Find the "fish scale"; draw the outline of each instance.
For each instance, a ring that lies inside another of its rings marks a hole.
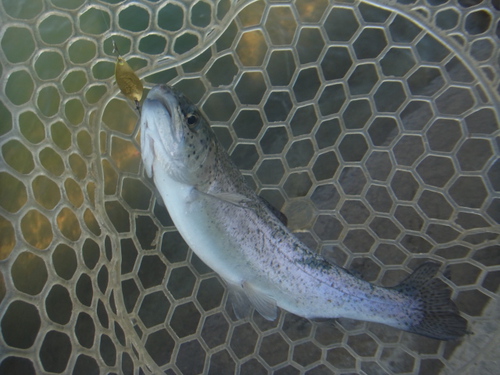
[[[184,95],[165,85],[159,85],[152,89],[144,103],[141,118],[141,151],[146,170],[158,189],[176,227],[187,243],[200,258],[226,281],[236,316],[243,317],[248,315],[252,306],[266,319],[276,319],[278,307],[307,318],[350,318],[381,323],[412,332],[442,340],[457,339],[466,333],[467,322],[460,315],[444,283],[438,285],[435,276],[440,266],[434,263],[425,263],[398,286],[391,288],[377,286],[356,277],[344,269],[328,262],[302,244],[245,182],[244,178],[217,140],[207,121]]]

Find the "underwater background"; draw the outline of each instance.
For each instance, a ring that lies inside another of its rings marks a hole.
[[[0,374],[199,374],[495,374],[500,354],[500,129],[500,1],[494,0],[305,1],[238,1],[0,0]],[[282,311],[277,320],[270,323],[255,312],[249,320],[237,320],[227,304],[227,294],[221,279],[192,253],[174,227],[152,184],[145,176],[140,157],[138,115],[134,103],[120,93],[114,78],[117,56],[112,44],[142,80],[146,91],[157,83],[170,83],[198,104],[238,167],[258,193],[287,215],[290,229],[310,248],[367,280],[386,286],[395,285],[426,259],[443,263],[441,279],[451,287],[453,296],[472,333],[460,341],[440,342],[377,324],[341,319],[330,322],[313,322]]]

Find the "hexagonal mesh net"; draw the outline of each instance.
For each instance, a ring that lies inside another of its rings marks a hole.
[[[494,373],[500,339],[499,324],[500,245],[499,74],[500,3],[495,0],[401,0],[390,2],[307,0],[284,1],[178,0],[160,1],[2,0],[0,4],[1,73],[0,107],[0,281],[0,373],[145,374],[267,374],[445,374]],[[197,103],[210,121],[224,147],[258,193],[289,216],[289,227],[312,249],[374,283],[393,286],[427,258],[444,264],[441,279],[451,287],[453,297],[473,332],[460,341],[442,342],[406,333],[383,325],[340,319],[333,322],[312,322],[283,311],[270,323],[254,312],[251,318],[239,321],[228,307],[224,283],[186,246],[157,197],[152,182],[144,176],[138,141],[138,117],[133,104],[119,93],[114,80],[113,41],[149,90],[154,84],[169,82]]]

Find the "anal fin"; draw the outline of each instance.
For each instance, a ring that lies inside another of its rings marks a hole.
[[[229,299],[233,307],[234,313],[238,319],[242,319],[248,317],[251,309],[253,306],[266,320],[275,320],[277,316],[277,305],[274,299],[258,291],[250,284],[244,281],[241,286],[233,285],[229,284]]]
[[[238,286],[229,284],[228,286],[229,292],[229,301],[230,301],[237,319],[243,319],[248,317],[252,306],[248,298],[242,288]]]
[[[276,319],[277,315],[277,306],[276,301],[272,298],[254,289],[250,283],[244,282],[242,286],[249,301],[262,316],[266,319],[271,321]]]

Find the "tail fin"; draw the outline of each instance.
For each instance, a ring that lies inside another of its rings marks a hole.
[[[416,319],[407,325],[406,330],[415,333],[425,336],[441,340],[451,340],[460,338],[467,333],[467,321],[459,315],[459,311],[454,303],[450,298],[451,294],[450,290],[441,280],[434,278],[440,267],[438,263],[428,262],[421,265],[407,278],[393,289],[415,300],[417,304]]]

